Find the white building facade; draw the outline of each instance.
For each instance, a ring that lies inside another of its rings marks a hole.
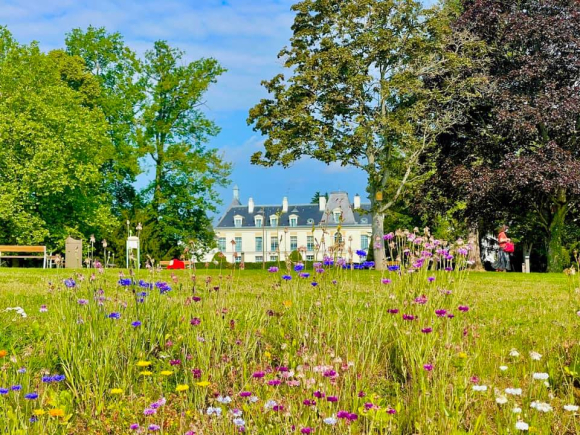
[[[223,253],[228,262],[251,262],[285,261],[291,253],[297,251],[303,261],[322,261],[325,257],[340,258],[357,263],[360,259],[356,251],[371,249],[371,223],[370,204],[361,204],[360,195],[355,195],[352,204],[346,192],[331,192],[328,198],[321,196],[318,204],[291,204],[285,196],[280,205],[256,205],[251,197],[245,206],[240,201],[238,188],[235,186],[233,202],[215,227],[219,251]]]

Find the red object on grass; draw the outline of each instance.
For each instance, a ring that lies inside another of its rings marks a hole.
[[[168,269],[185,269],[185,264],[184,262],[177,259],[172,259],[174,260],[171,260],[167,268]]]

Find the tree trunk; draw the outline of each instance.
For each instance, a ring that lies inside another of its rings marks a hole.
[[[564,230],[565,220],[568,209],[566,201],[566,193],[564,190],[560,190],[552,208],[552,217],[549,228],[548,241],[548,272],[560,273],[566,265],[564,263],[562,241],[562,235]]]
[[[478,225],[476,222],[475,224],[471,225],[468,237],[468,242],[471,248],[468,259],[474,263],[469,268],[476,271],[486,271],[481,260],[481,256],[480,241]]]
[[[375,267],[378,270],[384,270],[386,266],[385,261],[385,251],[383,243],[384,227],[384,213],[375,212],[373,213],[372,230],[372,247],[374,255]]]

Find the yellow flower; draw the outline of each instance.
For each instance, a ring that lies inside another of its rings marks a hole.
[[[40,409],[37,409],[33,411],[33,414],[39,416],[44,415],[46,412],[44,410]]]
[[[206,387],[210,385],[211,383],[207,381],[200,381],[202,382],[197,382],[196,385],[202,387]]]
[[[173,371],[165,370],[163,371],[161,371],[160,374],[164,376],[169,376],[173,374]]]
[[[189,386],[184,384],[179,384],[181,385],[177,385],[176,390],[176,392],[181,392],[185,391],[189,389]]]
[[[153,372],[149,371],[142,371],[141,370],[140,375],[145,376],[149,376],[153,374]]]
[[[135,364],[139,367],[147,367],[151,365],[151,362],[145,361],[140,361]]]
[[[114,388],[110,390],[110,393],[114,395],[118,395],[123,393],[123,390],[119,388]]]
[[[53,417],[63,417],[65,414],[63,409],[58,408],[54,408],[54,409],[49,410],[49,415]]]
[[[284,300],[283,303],[284,307],[288,308],[292,307],[292,301],[288,300]]]
[[[266,351],[264,353],[264,357],[268,359],[270,359],[272,355],[271,354],[270,352]]]
[[[466,359],[467,358],[467,354],[464,352],[460,352],[458,355],[458,357],[462,359]]]

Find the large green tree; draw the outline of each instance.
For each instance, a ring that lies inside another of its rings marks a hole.
[[[146,52],[143,68],[146,98],[140,118],[138,140],[141,151],[153,162],[154,176],[145,193],[150,205],[144,232],[150,233],[150,248],[159,258],[177,255],[179,242],[187,243],[191,238],[208,245],[213,243],[213,233],[207,212],[215,211],[218,202],[215,187],[225,184],[230,171],[230,165],[224,161],[218,151],[207,146],[208,139],[220,132],[218,126],[204,115],[202,108],[206,91],[225,70],[219,64],[215,59],[202,59],[187,63],[183,62],[183,52],[170,46],[164,41],[157,41],[152,50]]]
[[[266,136],[265,153],[259,152],[252,157],[253,163],[269,166],[276,164],[287,166],[304,156],[309,156],[326,163],[336,162],[361,168],[368,175],[368,190],[373,212],[374,256],[378,269],[384,266],[384,252],[382,241],[385,212],[400,200],[410,184],[416,183],[423,153],[434,144],[438,135],[455,125],[484,79],[479,73],[480,66],[471,52],[480,50],[481,46],[473,41],[468,32],[452,33],[449,26],[452,10],[423,10],[419,2],[411,0],[303,0],[292,7],[296,14],[290,46],[283,49],[279,55],[289,73],[288,78],[281,74],[263,83],[271,97],[263,100],[251,110],[248,122]],[[432,86],[432,80],[436,80],[443,86]]]
[[[86,68],[98,79],[101,89],[96,102],[106,116],[109,136],[115,152],[110,154],[103,168],[105,176],[104,181],[114,200],[112,204],[113,211],[118,215],[134,206],[136,199],[135,178],[141,171],[139,160],[140,155],[135,136],[136,128],[136,117],[145,96],[143,82],[140,72],[141,64],[135,53],[125,45],[120,33],[108,33],[105,29],[89,26],[86,30],[74,29],[66,35],[66,50],[69,54],[79,56],[84,60]],[[122,216],[127,218],[127,212]]]
[[[112,150],[107,135],[107,123],[103,113],[96,103],[100,96],[99,82],[85,70],[83,60],[59,50],[46,54],[40,51],[36,44],[19,45],[5,28],[0,29],[0,142],[0,239],[4,243],[24,244],[46,242],[53,247],[61,246],[67,234],[78,235],[86,231],[107,231],[114,223],[110,210],[110,198],[104,188],[102,168]]]

